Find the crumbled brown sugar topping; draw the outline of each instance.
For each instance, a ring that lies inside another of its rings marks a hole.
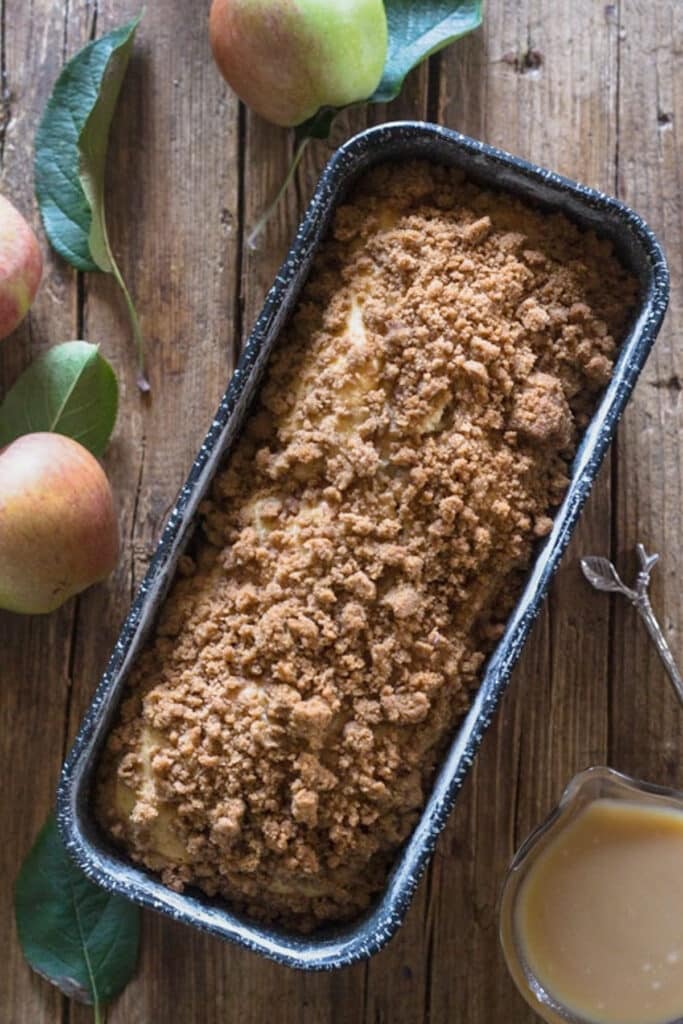
[[[562,216],[541,214],[505,195],[479,190],[455,171],[418,162],[375,168],[338,212],[294,316],[283,335],[247,429],[201,510],[204,537],[194,559],[186,555],[157,629],[131,676],[131,690],[104,757],[98,796],[99,816],[112,835],[177,889],[191,883],[221,894],[250,913],[301,928],[358,914],[383,885],[388,867],[416,822],[440,756],[477,683],[482,663],[502,631],[537,539],[545,535],[567,484],[567,462],[606,381],[635,296],[635,284],[614,258],[609,244],[579,230]]]

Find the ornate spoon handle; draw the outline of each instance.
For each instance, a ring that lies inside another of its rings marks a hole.
[[[621,593],[634,605],[645,624],[678,697],[679,701],[683,704],[683,679],[676,665],[673,655],[649,600],[648,591],[651,572],[659,557],[656,553],[648,556],[642,544],[637,544],[637,552],[641,568],[636,579],[635,588],[627,587],[619,576],[613,564],[604,557],[591,556],[580,559],[581,567],[585,577],[596,589]]]
[[[642,599],[634,604],[644,622],[650,636],[654,642],[661,660],[677,693],[679,700],[683,705],[683,679],[678,670],[672,653],[650,603],[648,596],[644,595]]]

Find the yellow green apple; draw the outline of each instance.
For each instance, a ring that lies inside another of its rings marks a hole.
[[[209,24],[210,42],[216,62],[222,74],[244,103],[265,119],[281,126],[294,126],[310,118],[322,107],[340,107],[367,99],[379,84],[387,53],[387,18],[382,0],[213,0]]]
[[[34,232],[22,215],[6,197],[0,195],[0,340],[10,334],[24,318],[34,300],[42,275],[42,254]]]
[[[89,451],[72,439],[55,433],[39,433],[23,435],[0,450],[0,607],[11,611],[33,614],[50,612],[90,585],[108,576],[116,565],[119,547],[118,527],[110,485],[100,464]]]

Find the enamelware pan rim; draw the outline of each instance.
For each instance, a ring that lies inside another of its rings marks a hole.
[[[378,951],[397,930],[498,703],[574,527],[621,414],[660,327],[668,301],[668,272],[662,248],[643,220],[620,201],[447,128],[422,122],[393,122],[360,132],[337,150],[326,165],[293,244],[270,292],[164,531],[62,771],[58,792],[58,825],[67,849],[83,872],[106,889],[292,967],[321,970],[348,965]],[[366,915],[349,925],[308,936],[285,932],[236,915],[227,904],[193,893],[177,894],[99,839],[88,807],[89,786],[99,749],[122,695],[124,677],[171,579],[170,569],[190,531],[198,500],[233,440],[248,404],[266,360],[306,278],[312,257],[345,188],[368,165],[386,160],[423,157],[437,162],[461,162],[469,176],[488,178],[490,167],[501,173],[502,183],[491,185],[533,201],[532,191],[544,192],[540,202],[551,208],[570,203],[609,233],[623,232],[623,240],[647,269],[641,306],[622,348],[610,382],[576,452],[568,492],[555,517],[553,529],[538,552],[522,594],[488,663],[472,704],[452,740],[418,824],[400,852],[382,895]]]

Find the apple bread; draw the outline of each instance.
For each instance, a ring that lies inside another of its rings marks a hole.
[[[129,690],[100,764],[96,811],[107,833],[176,890],[192,884],[256,917],[303,930],[360,914],[385,882],[387,871],[419,815],[437,765],[516,599],[537,541],[547,534],[568,482],[568,466],[581,433],[607,380],[636,295],[636,285],[603,239],[502,193],[483,190],[452,169],[414,162],[379,166],[367,174],[335,215],[299,304],[275,351],[256,407],[201,511],[200,537],[185,557],[152,637],[130,675]]]

